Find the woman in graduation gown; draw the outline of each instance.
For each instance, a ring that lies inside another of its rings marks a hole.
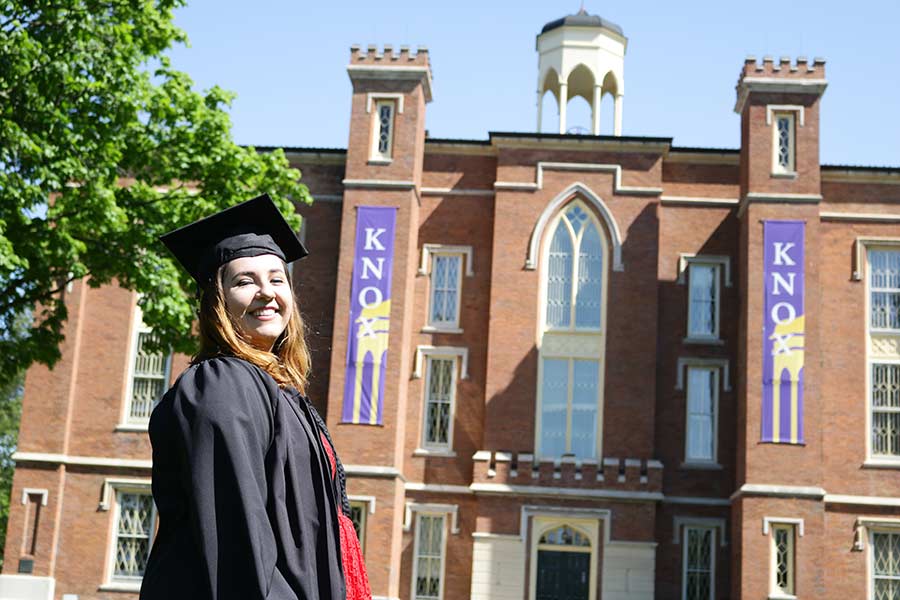
[[[324,423],[304,395],[310,362],[286,264],[306,255],[306,251],[268,196],[261,196],[165,235],[162,240],[195,279],[200,290],[199,328],[202,349],[152,413],[149,430],[153,451],[152,489],[160,521],[141,586],[141,600],[334,600],[371,598],[358,541],[350,519],[343,471]]]

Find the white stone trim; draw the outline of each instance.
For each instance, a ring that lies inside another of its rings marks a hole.
[[[420,345],[416,347],[414,369],[412,375],[412,379],[420,379],[423,375],[424,356],[456,357],[459,358],[460,366],[460,378],[465,380],[469,378],[468,365],[468,351],[467,347],[443,346]]]
[[[371,113],[371,110],[374,103],[379,100],[395,100],[397,107],[397,114],[403,114],[404,110],[404,101],[405,95],[400,93],[392,93],[370,92],[366,96],[366,114]]]
[[[735,198],[711,198],[699,197],[671,196],[661,195],[660,200],[663,205],[712,206],[734,206],[739,204],[739,199]]]
[[[478,539],[490,539],[514,541],[521,541],[522,537],[517,534],[503,534],[487,532],[476,532],[478,531],[472,533],[472,537]]]
[[[352,495],[348,494],[348,501],[362,502],[367,504],[368,514],[375,514],[376,508],[376,497],[369,495]]]
[[[440,188],[431,187],[421,187],[420,191],[422,195],[455,196],[484,196],[493,197],[495,194],[494,190],[470,189]]]
[[[744,197],[738,209],[737,214],[739,218],[743,215],[750,203],[798,204],[819,204],[823,199],[821,195],[817,194],[776,193],[748,192]]]
[[[684,373],[686,368],[690,366],[703,367],[719,367],[722,371],[722,376],[721,383],[722,391],[729,392],[733,390],[730,385],[729,366],[729,360],[726,358],[679,357],[677,361],[677,373],[675,390],[684,390]]]
[[[426,102],[430,102],[432,98],[431,84],[432,80],[430,68],[426,66],[394,66],[363,64],[352,64],[346,67],[351,80],[356,79],[397,80],[422,80],[424,93]],[[366,56],[361,53],[361,57]]]
[[[111,506],[111,495],[114,490],[132,490],[138,492],[144,492],[151,489],[151,480],[145,478],[141,479],[137,478],[106,478],[102,484],[101,493],[101,499],[97,510],[105,512],[109,510]]]
[[[42,488],[25,488],[22,490],[21,503],[23,505],[27,504],[29,495],[37,495],[41,497],[41,506],[47,506],[49,493],[48,489]]]
[[[778,112],[791,112],[799,114],[798,120],[800,128],[801,127],[805,126],[805,107],[801,105],[786,105],[772,104],[766,106],[766,125],[771,127],[773,113]]]
[[[3,598],[16,599],[22,598],[32,600],[55,600],[55,578],[51,577],[22,574],[3,573],[0,577],[0,592]],[[9,561],[12,566],[12,557]],[[61,597],[65,600],[65,594]]]
[[[854,527],[854,538],[853,549],[857,551],[863,551],[866,546],[865,541],[875,529],[892,531],[896,530],[900,530],[900,518],[884,517],[858,517],[855,522]],[[869,571],[869,580],[871,583],[871,568]]]
[[[141,591],[141,582],[130,583],[122,582],[106,582],[97,587],[99,591],[120,592],[127,592],[136,593]]]
[[[458,505],[454,504],[418,503],[407,501],[405,507],[403,527],[403,531],[410,531],[412,523],[412,516],[414,512],[437,514],[449,514],[451,518],[451,533],[455,535],[461,533],[458,524]]]
[[[399,478],[405,482],[405,477],[399,470],[394,467],[377,465],[362,465],[344,464],[344,470],[347,475],[362,477],[383,478]]]
[[[413,457],[425,457],[448,458],[454,458],[458,455],[455,451],[447,449],[419,447],[413,451]]]
[[[416,482],[407,482],[404,486],[406,492],[440,493],[451,494],[458,494],[469,495],[473,493],[468,485],[439,484]]]
[[[15,452],[12,456],[13,460],[19,462],[33,462],[85,466],[145,469],[152,468],[152,460],[130,459],[120,459],[101,457],[70,456],[62,454],[25,452]]]
[[[854,271],[852,275],[853,280],[862,281],[863,277],[863,266],[868,263],[865,258],[868,246],[879,246],[890,247],[900,249],[900,237],[857,236],[854,245]],[[868,297],[868,288],[866,292]],[[868,312],[867,314],[867,323],[868,321]]]
[[[662,501],[663,503],[685,505],[714,506],[730,506],[731,502],[728,498],[697,497],[683,496],[672,496],[666,495]]]
[[[401,189],[406,190],[415,188],[415,182],[406,180],[390,180],[368,179],[344,179],[341,183],[345,188],[374,189]]]
[[[896,223],[900,222],[900,214],[876,213],[837,212],[832,212],[822,211],[820,214],[820,220],[847,221],[878,222],[889,223]]]
[[[612,249],[612,270],[617,271],[624,271],[624,266],[621,255],[622,235],[613,215],[601,198],[583,183],[575,182],[566,188],[547,205],[541,214],[532,232],[525,265],[525,270],[533,270],[537,268],[539,251],[546,227],[562,205],[574,195],[578,195],[589,203],[599,214],[608,231]]]
[[[827,80],[823,78],[815,79],[786,79],[774,77],[745,77],[738,83],[738,94],[733,112],[741,114],[750,92],[755,91],[770,93],[822,94],[827,86]]]
[[[432,254],[451,255],[460,255],[464,256],[466,277],[474,277],[473,262],[473,248],[469,245],[451,245],[431,243],[424,243],[422,249],[420,263],[418,271],[418,275],[428,275],[431,271],[431,263],[430,259]]]
[[[510,182],[496,181],[493,187],[497,190],[524,190],[535,191],[543,188],[543,173],[544,169],[553,170],[591,172],[609,172],[614,174],[614,194],[627,195],[657,196],[662,194],[662,188],[650,187],[626,186],[622,185],[622,166],[617,164],[581,163],[567,163],[538,161],[536,168],[536,179],[534,183],[528,182]]]
[[[696,527],[709,528],[720,531],[718,535],[721,547],[728,546],[727,535],[726,519],[715,517],[699,517],[678,515],[673,517],[673,533],[672,544],[677,545],[681,544],[682,531],[684,527]]]
[[[767,536],[769,535],[771,525],[776,524],[788,524],[796,526],[799,538],[804,536],[804,519],[800,518],[776,517],[764,516],[762,520],[762,535]]]
[[[717,264],[723,269],[724,275],[725,287],[732,287],[731,269],[730,266],[731,257],[727,255],[713,255],[690,253],[679,253],[678,272],[676,282],[681,285],[686,284],[685,273],[690,263],[694,262],[708,264]]]
[[[868,496],[833,494],[826,494],[824,498],[824,503],[839,504],[845,504],[869,506],[900,507],[900,497]]]
[[[823,500],[826,494],[825,490],[820,487],[783,485],[761,484],[743,484],[743,485],[728,498],[733,501],[743,496],[760,496],[794,498],[805,498],[819,500]]]
[[[568,488],[547,486],[514,485],[497,483],[473,483],[469,487],[475,494],[511,494],[525,496],[537,496],[594,499],[625,500],[644,502],[654,502],[663,500],[664,496],[661,492],[649,492],[597,489]]]

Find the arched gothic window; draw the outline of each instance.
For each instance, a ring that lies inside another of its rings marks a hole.
[[[545,242],[544,265],[542,269],[544,301],[539,339],[540,352],[536,451],[543,458],[557,458],[570,454],[581,459],[596,459],[599,455],[602,409],[605,302],[608,258],[604,232],[593,212],[580,200],[574,200],[564,207],[547,229],[549,239]]]

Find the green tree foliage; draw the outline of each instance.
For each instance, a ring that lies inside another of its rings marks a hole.
[[[20,371],[14,377],[0,381],[0,547],[5,547],[5,541],[9,512],[11,491],[15,466],[12,456],[17,446],[19,423],[21,412],[21,402],[24,389],[24,371]],[[24,335],[27,331],[31,324],[30,310],[15,316],[6,328],[10,335]],[[3,557],[0,555],[0,568],[3,564]]]
[[[266,190],[296,227],[300,224],[291,202],[310,202],[309,193],[281,151],[261,154],[232,142],[227,108],[233,96],[217,87],[200,94],[188,76],[174,69],[164,52],[174,44],[187,42],[184,33],[172,23],[172,13],[184,0],[0,0],[0,381],[7,381],[36,361],[51,366],[59,359],[66,318],[66,285],[83,277],[93,287],[113,282],[141,293],[145,321],[160,333],[160,339],[182,351],[192,351],[193,286],[156,239],[160,234]],[[11,332],[3,326],[34,307],[34,321],[25,332]]]

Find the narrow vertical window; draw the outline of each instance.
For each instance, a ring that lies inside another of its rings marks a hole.
[[[150,549],[155,517],[155,510],[152,496],[148,493],[116,491],[115,549],[112,579],[116,581],[135,581],[143,577]]]
[[[431,286],[429,320],[428,325],[439,328],[444,327],[457,327],[459,323],[459,305],[462,270],[462,255],[450,255],[434,254],[432,259],[431,278]]]
[[[449,449],[452,444],[452,425],[455,388],[455,360],[451,358],[441,358],[428,356],[427,360],[424,440],[423,444],[425,448],[442,449]]]
[[[366,522],[368,510],[368,503],[364,501],[358,501],[350,500],[350,517],[359,540],[361,549],[365,552]]]
[[[795,172],[795,113],[775,113],[774,122],[773,165],[773,172],[786,174]]]
[[[714,538],[713,529],[702,527],[685,527],[684,533],[685,539],[683,547],[684,556],[683,565],[683,600],[712,600],[714,592],[714,549],[713,544]]]
[[[876,363],[872,365],[871,378],[871,415],[872,433],[871,448],[873,456],[900,457],[900,364],[882,364]]]
[[[900,533],[874,532],[872,536],[872,564],[873,582],[872,586],[875,600],[894,600],[900,596]]]
[[[685,461],[689,463],[694,462],[715,462],[717,445],[717,417],[718,373],[714,368],[700,367],[688,367],[687,380],[687,425]]]
[[[771,551],[772,555],[771,566],[772,582],[771,580],[772,595],[779,596],[793,596],[795,587],[794,526],[787,524],[772,524]]]
[[[688,338],[705,339],[718,339],[719,335],[719,265],[695,262],[691,262],[688,269],[689,287]]]
[[[390,100],[380,100],[375,102],[375,116],[373,130],[374,135],[372,153],[372,158],[378,160],[390,160],[392,157],[392,149],[394,122],[394,102]]]
[[[413,581],[413,594],[414,600],[440,600],[442,593],[444,538],[444,515],[419,514],[417,518]]]
[[[155,335],[150,328],[143,324],[139,308],[135,320],[139,324],[134,339],[133,356],[125,416],[125,423],[144,426],[148,423],[151,412],[166,390],[168,381],[172,353],[148,349],[149,343],[156,340]]]
[[[874,330],[900,330],[900,250],[869,250],[870,326]]]
[[[541,456],[557,458],[565,454],[570,454],[582,459],[591,459],[597,456],[598,403],[599,393],[599,362],[594,360],[543,358],[541,401],[541,439],[540,450]]]

